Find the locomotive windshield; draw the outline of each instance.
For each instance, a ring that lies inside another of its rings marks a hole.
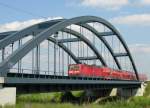
[[[77,65],[70,65],[69,68],[69,70],[75,70],[75,71],[79,70],[79,66]]]

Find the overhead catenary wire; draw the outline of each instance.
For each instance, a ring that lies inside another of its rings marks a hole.
[[[0,6],[2,6],[6,8],[8,8],[15,11],[20,13],[24,13],[28,15],[36,17],[35,16],[42,18],[47,18],[41,15],[37,14],[36,14],[32,12],[27,11],[23,9],[16,7],[13,6],[5,3],[0,2]]]
[[[1,2],[0,1],[0,6],[3,7],[13,10],[17,12],[26,14],[32,16],[36,17],[34,16],[46,19],[48,17],[45,17],[42,15],[37,14],[29,11],[27,11],[24,9],[23,9],[13,6],[12,5]],[[34,70],[35,66],[34,68],[34,50],[33,48],[32,55],[32,61],[33,59],[32,63],[33,61],[32,66],[32,73],[34,73],[35,68]],[[22,68],[21,64],[21,60],[19,60],[18,63],[18,72],[21,72],[21,66]],[[39,57],[38,55],[39,58],[38,59],[40,58],[40,50],[38,53]],[[41,68],[39,67],[40,65],[40,60],[37,62],[39,62],[38,66],[39,64],[38,68]],[[18,42],[21,43],[17,45],[19,45],[23,42]],[[12,48],[13,49],[13,46],[12,44]],[[2,59],[4,58],[3,56]],[[12,50],[12,52],[14,51]]]

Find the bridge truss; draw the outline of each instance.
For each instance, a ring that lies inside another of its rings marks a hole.
[[[70,64],[83,63],[110,67],[116,69],[130,71],[134,72],[136,75],[137,81],[132,82],[126,81],[118,81],[118,83],[112,83],[118,85],[127,84],[131,83],[131,85],[135,84],[139,84],[138,79],[139,81],[138,73],[134,62],[131,54],[126,43],[119,32],[114,26],[104,19],[98,17],[92,16],[80,16],[82,17],[77,17],[69,19],[58,19],[39,23],[18,31],[11,31],[0,33],[0,76],[5,78],[6,83],[11,83],[15,84],[19,83],[41,83],[36,80],[38,78],[42,78],[42,83],[48,84],[48,78],[55,80],[50,82],[57,83],[63,81],[69,83],[66,79],[70,79],[69,81],[81,83],[86,83],[92,84],[97,83],[94,81],[104,80],[103,78],[96,78],[91,76],[90,78],[84,77],[68,77],[68,65]],[[56,80],[57,79],[64,79],[66,80]],[[103,84],[106,82],[104,81]]]

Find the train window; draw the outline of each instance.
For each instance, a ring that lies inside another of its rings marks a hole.
[[[71,65],[70,67],[69,65],[69,70],[79,70],[79,66],[77,65]]]

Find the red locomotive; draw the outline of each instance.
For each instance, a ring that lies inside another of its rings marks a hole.
[[[106,67],[97,66],[93,65],[81,64],[70,64],[69,66],[68,75],[71,76],[79,76],[94,77],[102,77],[106,79],[115,79],[130,80],[136,80],[136,77],[134,73],[132,72],[119,70],[113,69]],[[142,81],[148,80],[147,79],[146,75],[142,74],[139,74],[139,79]]]

